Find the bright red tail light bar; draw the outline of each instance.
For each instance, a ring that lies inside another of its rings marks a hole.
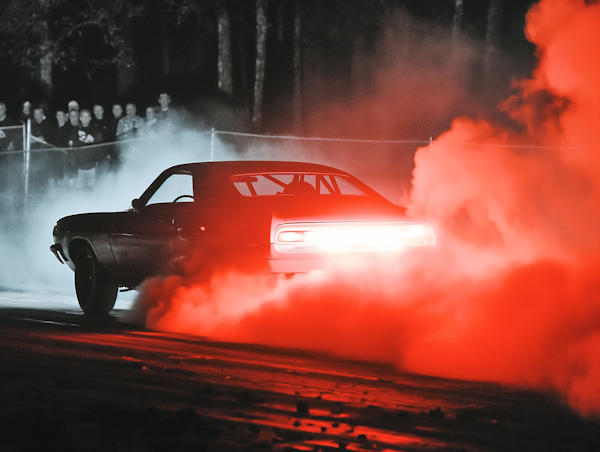
[[[433,229],[427,222],[393,222],[387,223],[351,222],[341,223],[284,223],[275,230],[275,248],[281,253],[320,252],[375,251],[393,251],[407,248],[435,246],[436,241]]]

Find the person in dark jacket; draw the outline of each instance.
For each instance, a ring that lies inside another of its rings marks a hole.
[[[23,160],[21,154],[4,154],[15,150],[18,146],[19,138],[22,144],[22,131],[17,128],[13,129],[1,129],[18,125],[14,119],[7,115],[7,110],[5,102],[0,101],[0,193],[18,185],[17,179],[22,175],[15,171],[14,168],[20,168],[19,162]]]
[[[108,138],[110,134],[108,128],[109,130],[109,124],[108,120],[104,116],[104,110],[103,105],[95,104],[92,109],[94,116],[91,121],[91,125],[95,127],[99,130],[103,137],[104,141],[109,141]]]
[[[14,148],[13,137],[11,133],[0,130],[0,151],[12,151]],[[5,102],[0,102],[0,128],[13,126],[18,125],[14,119],[7,115],[7,110]]]
[[[117,129],[119,120],[123,117],[123,107],[119,104],[113,104],[112,111],[113,117],[108,119],[107,135],[105,137],[105,141],[112,142],[116,140]]]
[[[56,125],[52,135],[52,139],[51,143],[58,147],[68,147],[70,143],[68,143],[72,126],[69,124],[67,113],[63,110],[57,110],[55,114],[56,120]]]
[[[29,119],[32,119],[31,106],[31,102],[27,101],[25,101],[22,105],[22,111],[20,116],[19,117],[19,122],[22,124],[26,124]]]
[[[72,127],[68,120],[67,113],[63,110],[57,110],[55,114],[56,120],[56,124],[52,132],[50,143],[59,148],[67,148]],[[51,184],[58,185],[62,183],[67,170],[66,166],[68,161],[66,151],[64,150],[55,150],[49,153],[49,175]]]
[[[102,149],[97,147],[85,149],[85,147],[91,145],[102,143],[102,134],[96,127],[91,125],[92,116],[89,110],[85,109],[80,111],[79,122],[79,126],[72,129],[70,140],[76,148],[75,154],[77,162],[78,174],[77,178],[79,188],[89,188],[95,186],[96,172],[96,167],[101,159]]]
[[[5,127],[14,126],[18,124],[14,121],[14,119],[7,115],[7,108],[5,102],[0,102],[0,127]]]
[[[49,142],[51,139],[51,126],[45,116],[44,111],[42,107],[36,107],[33,112],[33,120],[31,124],[31,135],[38,140],[32,140],[32,144],[38,145],[37,147],[43,146],[45,142]]]

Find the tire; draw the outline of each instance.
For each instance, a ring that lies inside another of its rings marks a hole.
[[[114,306],[117,297],[118,285],[108,281],[101,269],[98,262],[90,249],[84,246],[79,252],[77,256],[75,268],[75,288],[78,301],[81,308],[86,314],[101,315],[105,315],[109,313]]]

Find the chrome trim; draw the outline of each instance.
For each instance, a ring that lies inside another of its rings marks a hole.
[[[68,260],[64,254],[62,247],[60,244],[54,244],[49,247],[51,252],[53,253],[61,264],[66,264],[64,263]]]

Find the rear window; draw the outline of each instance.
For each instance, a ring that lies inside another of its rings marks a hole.
[[[291,195],[336,195],[367,196],[364,192],[350,181],[346,176],[334,174],[292,173],[262,173],[260,174],[240,174],[231,177],[232,182],[240,194],[247,197],[262,196]]]

